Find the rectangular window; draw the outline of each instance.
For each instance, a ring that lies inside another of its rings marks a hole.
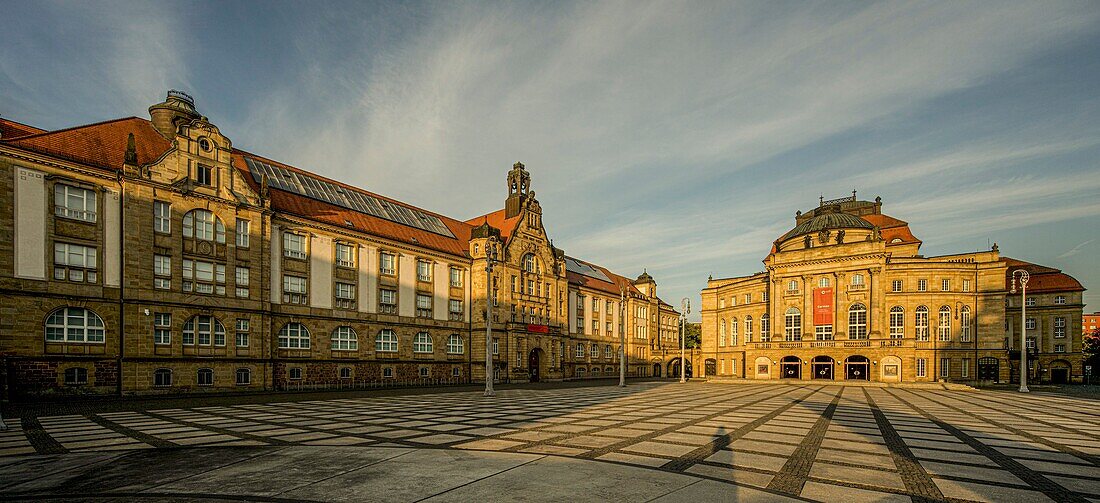
[[[65,243],[55,243],[54,268],[54,280],[66,280],[77,282],[89,282],[93,283],[97,281],[97,248]]]
[[[766,290],[762,292],[762,301],[764,302],[768,302],[768,291]]]
[[[355,266],[354,249],[352,244],[337,242],[335,245],[335,261],[337,266],[349,268],[354,268]]]
[[[432,266],[431,262],[422,260],[417,260],[417,277],[418,281],[427,282],[432,282]]]
[[[1054,347],[1054,352],[1057,353],[1064,353],[1066,350],[1066,345],[1064,344],[1055,344]]]
[[[1025,328],[1028,330],[1032,330],[1036,329],[1037,324],[1035,318],[1027,318],[1025,322]]]
[[[927,377],[926,370],[926,358],[916,358],[916,377]]]
[[[600,311],[600,303],[599,299],[593,297],[592,302],[592,312],[597,313]]]
[[[379,273],[386,275],[396,275],[395,262],[395,255],[385,252],[380,253],[379,266]]]
[[[822,341],[826,341],[833,340],[833,329],[832,325],[816,325],[815,328],[815,340]]]
[[[950,279],[942,279],[941,286],[941,291],[945,291],[946,292],[951,290],[950,285]]]
[[[432,316],[432,296],[418,293],[416,296],[416,317],[429,318]]]
[[[1066,334],[1066,318],[1062,317],[1054,317],[1054,327],[1053,338],[1065,338]]]
[[[892,292],[900,292],[902,291],[903,283],[901,280],[893,280],[892,283]]]
[[[950,358],[941,358],[940,363],[940,374],[939,374],[941,378],[949,378]]]
[[[920,293],[921,292],[927,291],[927,280],[925,279],[919,279],[918,281],[918,285],[917,289]]]
[[[393,314],[397,312],[396,299],[396,291],[391,289],[379,289],[379,309],[380,313]]]
[[[171,289],[171,257],[164,255],[154,255],[154,287],[158,289]]]
[[[283,237],[284,256],[289,258],[304,259],[306,258],[306,236],[290,232],[284,232]]]
[[[344,309],[355,309],[355,284],[337,282],[335,286],[336,307]]]
[[[294,304],[307,304],[307,299],[306,278],[296,276],[284,275],[283,280],[283,302]]]
[[[154,344],[159,345],[166,345],[171,343],[171,313],[154,313]]]
[[[962,291],[965,292],[969,292],[970,290],[971,284],[970,280],[963,280],[962,285]]]
[[[202,261],[196,261],[185,258],[182,262],[183,291],[196,293],[225,295],[225,265]]]
[[[1058,305],[1062,305],[1066,304],[1066,297],[1063,295],[1059,295],[1054,298],[1054,304]]]
[[[455,267],[450,267],[450,287],[461,287],[463,284],[463,277],[462,270]]]
[[[209,186],[213,186],[213,171],[211,167],[203,165],[197,165],[195,181],[200,185]]]
[[[171,232],[171,223],[170,204],[163,201],[154,201],[154,232],[168,234]]]
[[[1036,341],[1034,337],[1028,337],[1026,340],[1026,348],[1029,350],[1034,350],[1036,346]]]
[[[495,355],[499,355],[499,341],[497,338],[493,338],[492,343],[492,354]]]
[[[1036,298],[1034,297],[1027,297],[1025,300],[1025,304],[1027,307],[1031,307],[1036,305]]]
[[[235,343],[236,347],[249,347],[250,320],[246,318],[237,318],[235,328],[236,333],[235,338]]]
[[[969,364],[970,360],[967,358],[961,359],[960,376],[962,378],[969,378]]]
[[[55,215],[62,217],[89,222],[95,222],[97,213],[96,193],[92,190],[60,184],[56,184],[54,193]]]
[[[237,297],[245,298],[249,297],[250,292],[249,288],[250,284],[250,272],[248,267],[236,267],[235,272],[235,291]]]
[[[250,221],[245,219],[237,219],[236,222],[236,234],[235,232],[236,240],[235,240],[237,248],[248,248],[250,245]]]
[[[453,321],[461,321],[463,316],[462,301],[460,300],[451,299],[449,302],[449,309],[450,319]]]

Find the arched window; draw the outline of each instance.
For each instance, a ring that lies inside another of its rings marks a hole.
[[[753,328],[753,320],[752,316],[746,316],[744,321],[745,329],[744,333],[745,335],[745,342],[751,342],[752,338]],[[735,340],[733,343],[735,346],[738,342]]]
[[[48,317],[45,324],[45,341],[52,342],[104,343],[104,324],[102,319],[95,313],[87,309],[75,307],[65,307],[53,311]]]
[[[161,387],[172,386],[172,373],[170,369],[164,368],[160,368],[155,370],[153,374],[154,382],[154,386]]]
[[[785,314],[785,341],[801,341],[802,328],[801,313],[796,307],[790,307]]]
[[[760,321],[760,342],[770,342],[770,316],[767,314],[762,314]]]
[[[583,343],[578,343],[575,348],[575,358],[582,359],[584,358],[585,352],[584,346]]]
[[[464,340],[460,335],[456,334],[451,334],[448,339],[447,350],[448,354],[464,354]]]
[[[540,271],[539,263],[537,259],[533,253],[529,253],[523,256],[523,265],[524,271],[529,273],[538,274]]]
[[[719,323],[719,346],[725,346],[727,330],[726,329],[726,321],[722,318]]]
[[[429,333],[425,332],[418,332],[414,339],[413,349],[414,353],[433,353],[433,340]]]
[[[593,344],[591,345],[590,356],[593,358],[598,358],[599,356],[599,345],[597,344]]]
[[[915,319],[916,341],[929,341],[929,329],[928,308],[922,305],[917,307],[915,311]]]
[[[382,329],[376,337],[376,352],[398,352],[398,339],[394,331],[389,329]]]
[[[970,342],[971,332],[970,322],[971,318],[971,311],[969,306],[963,306],[960,313],[960,342]]]
[[[951,309],[946,305],[939,308],[939,316],[938,333],[940,341],[951,341]]]
[[[900,306],[894,306],[890,309],[889,318],[889,328],[890,338],[895,339],[900,339],[904,337],[904,309]]]
[[[184,323],[182,334],[182,343],[185,345],[206,345],[225,346],[225,329],[221,322],[215,317],[208,315],[196,315]]]
[[[354,351],[358,349],[357,335],[353,328],[349,326],[339,326],[332,332],[331,343],[331,350],[337,350]]]
[[[848,338],[853,339],[860,340],[869,338],[868,337],[867,309],[862,303],[852,304],[849,309],[848,326]]]
[[[735,339],[738,335],[738,319],[735,317],[730,320],[730,333],[731,339]]]
[[[236,370],[236,385],[250,385],[251,370],[247,368],[240,368]]]
[[[225,227],[221,220],[210,211],[203,209],[196,209],[190,211],[184,215],[183,222],[183,233],[185,238],[192,238],[200,240],[215,241],[220,244],[225,244]]]
[[[279,348],[284,349],[310,349],[310,334],[306,327],[301,323],[293,322],[285,324],[279,332],[278,337]]]
[[[611,345],[605,345],[604,358],[609,359],[613,357],[613,350]]]
[[[214,381],[214,373],[212,369],[208,368],[200,368],[197,372],[196,384],[200,386],[212,386]]]

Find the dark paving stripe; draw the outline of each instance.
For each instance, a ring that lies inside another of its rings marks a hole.
[[[93,414],[89,414],[84,417],[97,424],[115,432],[153,446],[159,448],[176,447],[176,443],[156,437],[122,425]]]
[[[772,479],[767,488],[794,495],[800,494],[809,474],[826,432],[839,403],[844,390],[842,386],[814,425],[800,444],[797,450],[789,457],[784,465]]]
[[[805,395],[777,408],[753,421],[742,426],[731,432],[716,438],[709,443],[663,465],[661,469],[674,472],[682,472],[699,462],[719,451],[746,434],[797,405],[808,398],[824,389],[819,388]],[[706,420],[729,412],[721,412],[702,420]],[[795,390],[806,390],[806,386],[798,386]],[[744,406],[738,406],[731,410],[737,410]],[[779,397],[784,395],[775,395],[769,398]],[[768,400],[764,399],[753,403]],[[674,429],[682,428],[682,425]]]
[[[272,438],[241,432],[204,424],[190,422],[154,412],[146,411],[144,414],[154,418],[180,425],[240,438],[246,440],[253,440],[275,445],[290,445],[290,442],[279,440]]]
[[[892,457],[907,491],[911,496],[914,503],[919,503],[931,501],[944,501],[944,496],[922,465],[917,461],[916,457],[865,388],[863,392]]]
[[[62,444],[50,436],[42,427],[37,417],[24,415],[21,419],[21,424],[23,431],[27,438],[38,454],[58,454],[70,452]]]
[[[323,502],[319,500],[306,500],[299,498],[284,498],[256,495],[242,495],[199,493],[192,492],[182,493],[132,492],[119,492],[115,493],[89,494],[86,493],[72,494],[57,493],[40,494],[0,495],[0,501],[49,501],[53,500],[66,501],[78,501],[111,500],[121,502],[134,501],[179,502],[191,502],[207,500],[216,501],[237,501],[274,503]]]
[[[943,421],[887,389],[882,390],[927,419],[954,436],[981,454],[992,460],[1000,466],[1035,489],[1039,490],[1055,501],[1062,502],[1088,503],[1085,497],[1060,485],[1041,474],[1027,467],[1010,457],[985,444],[948,423]]]

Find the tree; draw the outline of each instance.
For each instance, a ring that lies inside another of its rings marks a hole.
[[[1083,351],[1085,354],[1090,356],[1095,355],[1100,355],[1100,327],[1084,335],[1083,340]]]
[[[701,346],[701,323],[685,323],[685,348],[697,348]]]

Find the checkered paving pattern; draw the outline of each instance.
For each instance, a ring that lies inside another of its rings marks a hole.
[[[544,454],[595,460],[679,473],[821,501],[965,500],[984,501],[1100,501],[1100,401],[1056,395],[808,385],[638,383],[625,388],[609,387],[500,391],[492,399],[470,392],[150,410],[33,418],[0,435],[0,455],[143,449],[183,446],[236,446],[303,445],[438,448]]]

